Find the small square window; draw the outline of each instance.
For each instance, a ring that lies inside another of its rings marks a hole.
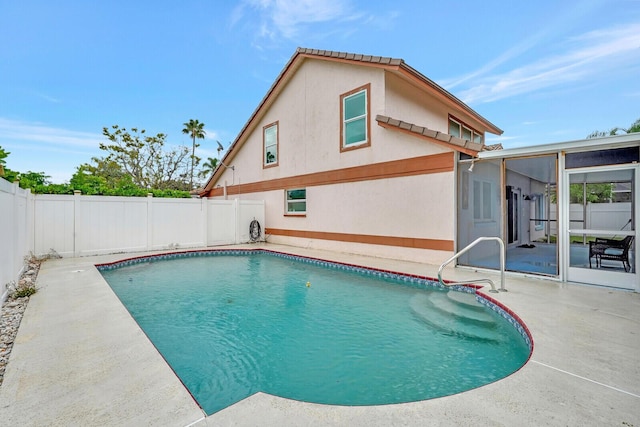
[[[274,166],[278,164],[278,122],[276,122],[263,127],[264,152],[263,163],[265,167],[268,166]]]
[[[301,215],[306,214],[306,189],[293,189],[291,190],[286,190],[286,213],[290,215]]]

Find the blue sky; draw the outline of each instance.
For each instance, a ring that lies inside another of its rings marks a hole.
[[[351,0],[131,1],[0,0],[0,146],[11,152],[6,162],[11,170],[45,172],[55,182],[67,181],[79,165],[104,154],[97,146],[106,140],[101,133],[103,126],[139,127],[150,133],[166,133],[170,144],[190,146],[189,137],[181,133],[183,123],[193,118],[204,122],[208,134],[198,150],[199,157],[216,157],[216,139],[226,146],[233,140],[298,46],[400,58],[469,104],[475,110],[505,131],[501,137],[487,135],[487,143],[501,142],[506,148],[582,139],[593,131],[628,126],[640,117],[640,0],[521,1],[472,1],[426,2],[422,0],[400,0],[393,2]]]

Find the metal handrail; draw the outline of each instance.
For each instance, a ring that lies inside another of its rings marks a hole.
[[[445,286],[461,285],[479,283],[489,283],[491,286],[491,292],[498,292],[493,281],[489,279],[479,279],[471,281],[466,281],[445,283],[441,277],[444,267],[468,251],[477,244],[483,241],[498,241],[500,245],[500,260],[501,282],[500,291],[506,292],[507,290],[504,286],[505,264],[505,246],[503,240],[498,237],[479,237],[460,251],[443,263],[438,270],[438,277],[439,283]]]

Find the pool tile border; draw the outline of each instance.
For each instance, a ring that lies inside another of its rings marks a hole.
[[[474,284],[445,286],[439,283],[437,279],[424,276],[410,274],[334,261],[329,261],[318,258],[297,255],[265,249],[210,249],[204,250],[183,251],[168,253],[139,256],[106,263],[94,264],[98,271],[107,271],[122,267],[149,262],[174,259],[213,256],[243,256],[259,254],[265,254],[328,268],[343,270],[371,276],[399,281],[404,285],[422,289],[432,288],[453,290],[466,293],[475,294],[477,301],[494,311],[510,323],[522,337],[530,350],[529,357],[531,357],[534,345],[532,336],[528,328],[519,316],[499,301],[481,291],[483,286]]]

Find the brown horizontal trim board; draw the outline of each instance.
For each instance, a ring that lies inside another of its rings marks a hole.
[[[231,186],[227,186],[227,193],[231,195],[242,194],[291,188],[297,188],[381,179],[402,177],[454,171],[454,152],[439,154],[379,163],[288,177],[270,180]],[[222,188],[214,188],[209,192],[209,197],[222,196],[224,192]]]
[[[265,228],[265,234],[293,237],[327,240],[356,243],[372,244],[422,249],[426,249],[448,251],[453,251],[454,245],[452,240],[447,240],[382,236],[327,232],[277,229],[273,228]]]

